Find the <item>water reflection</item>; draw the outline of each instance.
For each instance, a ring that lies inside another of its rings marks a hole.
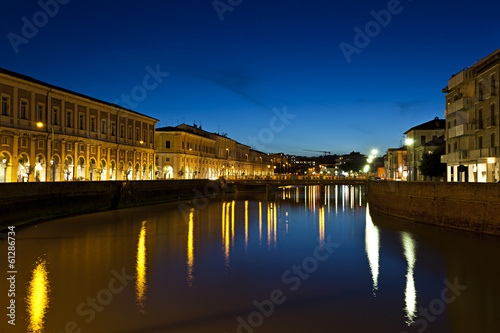
[[[379,263],[379,254],[380,246],[379,231],[378,227],[374,225],[371,217],[369,209],[369,205],[367,203],[366,212],[365,239],[365,249],[369,263],[370,268],[372,277],[373,285],[373,295],[376,296],[376,292],[378,289]]]
[[[223,242],[224,258],[226,269],[228,269],[230,265],[230,242],[231,244],[230,235],[230,225],[231,227],[230,217],[229,213],[231,208],[231,203],[224,203],[223,206],[222,233],[223,231]]]
[[[136,299],[137,305],[142,313],[145,313],[145,303],[147,287],[146,274],[147,263],[146,252],[146,221],[143,220],[140,232],[139,237],[137,248],[136,267]]]
[[[263,202],[259,201],[259,245],[262,245],[262,203]]]
[[[194,212],[191,211],[189,215],[188,229],[187,252],[187,282],[188,286],[192,286],[193,280],[194,280],[193,276],[194,258],[194,249],[193,238],[194,224],[193,222]]]
[[[247,250],[248,246],[248,201],[249,200],[245,201],[245,251]]]
[[[45,260],[39,259],[36,266],[33,270],[31,279],[28,284],[26,301],[27,305],[27,310],[29,317],[28,332],[40,333],[45,331],[45,317],[49,307],[49,301],[50,287],[48,277],[47,265]]]
[[[404,253],[405,258],[407,262],[406,287],[405,292],[405,308],[407,320],[407,324],[410,325],[414,323],[414,318],[416,317],[417,313],[416,291],[414,279],[414,267],[416,260],[416,243],[413,237],[410,233],[403,231],[401,234],[401,240],[403,245]]]
[[[319,237],[320,249],[323,250],[325,239],[325,211],[324,206],[320,208],[319,215]]]

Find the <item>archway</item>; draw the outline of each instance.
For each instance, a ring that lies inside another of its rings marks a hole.
[[[97,165],[95,159],[92,158],[90,161],[89,166],[89,179],[90,181],[94,181],[97,180]]]
[[[140,180],[140,167],[139,163],[136,163],[135,168],[135,177],[134,175],[135,179],[134,177],[135,180]]]
[[[102,180],[103,181],[107,180],[107,165],[105,160],[101,160],[98,171],[99,176],[98,180]]]
[[[28,182],[29,180],[29,175],[32,171],[34,167],[30,166],[29,157],[24,153],[19,156],[18,160],[17,175],[17,181],[20,182]]]
[[[8,171],[9,171],[8,168],[10,160],[10,157],[8,153],[0,153],[0,183],[6,183],[9,178]]]
[[[149,180],[153,180],[155,179],[154,176],[153,165],[150,164],[149,167],[149,171],[148,169],[149,175]]]
[[[146,164],[143,164],[142,169],[142,180],[146,180],[148,179],[147,168]]]
[[[129,180],[133,180],[133,168],[131,162],[129,162],[128,165],[126,173],[126,179]]]
[[[78,159],[77,166],[77,180],[85,180],[85,171],[86,173],[85,166],[85,161],[83,157],[81,157]]]
[[[59,170],[60,161],[59,157],[56,155],[55,155],[51,158],[50,165],[50,181],[54,182],[55,181],[59,181],[60,179],[60,168]]]
[[[35,181],[38,182],[45,182],[46,180],[46,167],[47,167],[45,159],[43,155],[39,154],[36,158],[35,163]]]
[[[111,161],[111,163],[109,175],[109,179],[112,180],[116,180],[116,163],[113,161]]]
[[[166,179],[170,179],[174,178],[173,171],[173,170],[172,166],[165,166],[163,172],[163,178]]]
[[[72,181],[74,176],[74,168],[73,159],[71,156],[67,156],[65,161],[64,164],[64,180],[67,181]]]

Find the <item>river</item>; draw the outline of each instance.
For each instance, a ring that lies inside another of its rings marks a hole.
[[[10,298],[15,300],[15,326],[8,323],[10,317],[3,315],[0,332],[102,332],[110,333],[155,332],[385,332],[498,332],[497,319],[500,312],[500,238],[414,223],[370,212],[362,186],[339,186],[282,187],[274,197],[251,193],[97,213],[58,219],[39,224],[16,228],[15,297],[7,297],[11,283],[6,278],[1,281],[3,311],[7,314]],[[6,261],[8,249],[7,239],[3,236],[0,247]],[[7,265],[3,265],[5,275],[9,277]]]

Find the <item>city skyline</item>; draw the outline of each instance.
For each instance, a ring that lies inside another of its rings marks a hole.
[[[494,24],[497,9],[484,10],[481,5],[460,8],[451,2],[432,3],[420,1],[332,2],[316,0],[308,3],[227,1],[151,2],[147,4],[125,1],[87,5],[74,1],[48,1],[6,4],[3,13],[2,67],[39,80],[134,110],[160,120],[157,127],[175,126],[181,123],[202,125],[207,131],[225,133],[230,137],[257,150],[311,156],[305,149],[324,150],[341,155],[355,150],[368,155],[374,147],[380,151],[398,146],[405,130],[435,118],[443,118],[445,106],[442,90],[451,76],[497,49],[499,45]]]

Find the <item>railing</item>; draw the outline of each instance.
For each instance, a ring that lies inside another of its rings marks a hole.
[[[461,72],[452,77],[448,82],[448,89],[452,89],[463,82],[464,80],[464,75],[465,71],[461,71]]]
[[[470,109],[473,105],[473,101],[471,97],[465,97],[460,99],[459,99],[451,103],[448,108],[448,114],[449,114],[466,109]]]
[[[479,130],[484,129],[484,122],[481,118],[481,120],[477,120],[475,126],[476,124],[475,129],[475,130]]]
[[[473,159],[483,158],[494,157],[499,157],[499,147],[490,147],[488,148],[484,148],[472,150],[470,152],[470,158]]]

